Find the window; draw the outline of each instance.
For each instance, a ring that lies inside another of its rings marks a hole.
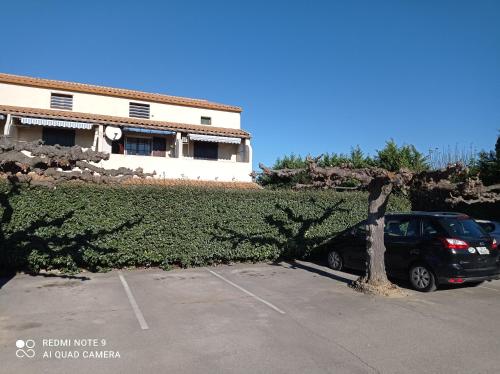
[[[195,141],[194,142],[194,158],[205,159],[217,160],[218,158],[218,143]]]
[[[152,147],[151,146],[151,139],[143,138],[127,137],[125,141],[125,150],[127,155],[135,155],[150,156]]]
[[[149,119],[150,117],[150,105],[146,104],[130,102],[129,105],[129,117],[142,118]]]
[[[414,237],[419,236],[419,223],[418,219],[414,218],[406,218],[396,219],[387,219],[385,227],[385,234],[390,237]]]
[[[422,227],[424,236],[432,236],[436,235],[440,231],[436,224],[431,221],[427,219],[426,218],[423,222],[423,226]]]
[[[55,93],[51,93],[51,98],[50,107],[53,109],[59,109],[72,110],[73,100],[73,96],[71,95]]]
[[[367,233],[367,230],[366,221],[364,221],[354,226],[350,231],[350,233],[355,236],[357,236],[366,237]]]
[[[211,117],[203,117],[202,115],[201,120],[201,124],[206,125],[211,125]]]
[[[495,231],[495,224],[491,222],[478,222],[478,223],[483,229],[487,234],[491,233]]]
[[[166,156],[166,138],[158,137],[154,137],[153,140],[153,150],[152,154],[153,156],[164,157]]]
[[[471,219],[450,218],[440,219],[441,223],[447,231],[449,235],[454,236],[466,236],[475,238],[479,238],[483,237],[486,233],[480,225]]]
[[[68,129],[52,128],[48,127],[48,128],[44,127],[42,131],[42,139],[46,145],[55,145],[57,144],[63,146],[68,146],[70,147],[75,145],[75,130]]]

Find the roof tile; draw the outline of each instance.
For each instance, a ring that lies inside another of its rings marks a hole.
[[[243,138],[251,138],[250,134],[244,130],[238,129],[219,127],[178,123],[134,118],[122,117],[67,111],[11,106],[0,105],[0,113],[9,114],[20,116],[29,116],[41,118],[49,118],[70,120],[88,122],[98,124],[105,124],[119,126],[124,126],[150,128],[168,130],[201,134],[238,137]]]
[[[8,74],[4,73],[0,73],[0,83],[7,83],[45,88],[104,95],[139,100],[168,104],[208,109],[242,113],[241,107],[212,102],[200,99],[195,99],[139,91],[101,86],[79,83],[30,77]]]

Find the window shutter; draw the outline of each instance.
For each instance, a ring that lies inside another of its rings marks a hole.
[[[55,93],[51,93],[51,98],[50,107],[54,109],[59,109],[72,110],[73,100],[73,96],[71,95],[61,94]]]
[[[150,118],[150,106],[149,104],[145,104],[130,102],[129,107],[129,117],[141,118],[148,119]]]

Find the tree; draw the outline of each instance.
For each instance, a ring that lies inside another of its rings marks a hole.
[[[500,136],[498,136],[495,147],[495,151],[485,152],[486,151],[481,152],[479,156],[478,167],[480,176],[486,185],[494,184],[500,182]]]
[[[424,156],[412,145],[404,145],[400,147],[392,139],[386,142],[386,146],[381,150],[377,150],[376,165],[390,171],[397,171],[404,168],[417,172],[428,170],[429,166],[426,161]]]
[[[366,245],[367,253],[367,271],[365,276],[359,278],[354,284],[356,288],[370,293],[385,294],[398,289],[387,280],[384,257],[385,252],[384,237],[384,218],[389,197],[393,191],[397,189],[405,191],[411,187],[431,190],[438,189],[445,191],[449,196],[447,200],[451,203],[484,201],[489,202],[500,201],[500,185],[485,187],[480,180],[465,177],[467,170],[460,164],[449,165],[446,169],[431,171],[415,171],[405,168],[393,171],[378,167],[355,168],[351,165],[347,165],[331,167],[318,167],[320,156],[315,158],[307,158],[307,167],[303,169],[271,169],[261,164],[259,165],[264,175],[272,175],[278,178],[289,178],[297,173],[307,173],[312,181],[308,184],[296,184],[295,189],[314,188],[337,188],[347,181],[354,179],[359,182],[359,187],[369,191],[368,202],[367,231]]]

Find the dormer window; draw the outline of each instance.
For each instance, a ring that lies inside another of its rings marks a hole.
[[[211,125],[211,117],[203,117],[202,115],[201,120],[201,124],[204,125]]]
[[[57,109],[72,110],[73,100],[73,95],[64,94],[56,93],[51,93],[51,95],[50,108],[55,109]]]
[[[129,107],[129,117],[148,119],[150,118],[150,105],[148,104],[144,104],[140,103],[130,102]]]

